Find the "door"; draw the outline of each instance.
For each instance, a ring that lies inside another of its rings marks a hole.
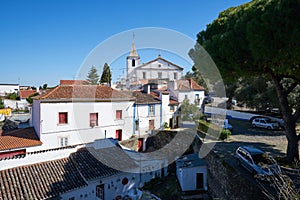
[[[149,120],[149,130],[154,130],[154,120]]]
[[[114,137],[120,141],[122,141],[122,129],[118,129],[117,131],[116,129],[116,137]]]
[[[143,150],[143,146],[144,138],[138,138],[138,152],[142,152]]]
[[[172,130],[173,126],[173,118],[170,118],[169,121],[169,126]]]
[[[203,189],[204,187],[204,177],[203,173],[197,173],[196,176],[196,189]]]
[[[96,188],[96,200],[104,200],[104,184],[100,184],[102,185],[97,185]]]

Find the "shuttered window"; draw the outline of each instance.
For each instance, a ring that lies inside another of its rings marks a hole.
[[[66,112],[59,112],[59,124],[67,124],[68,122],[68,113]]]
[[[90,125],[91,127],[98,126],[98,113],[90,113]]]
[[[116,119],[118,120],[122,119],[122,110],[116,110]]]

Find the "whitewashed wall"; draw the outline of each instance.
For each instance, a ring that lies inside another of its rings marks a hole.
[[[196,174],[199,173],[203,173],[203,180],[204,190],[207,190],[207,171],[206,166],[197,166],[193,167],[189,167],[185,168],[185,167],[177,169],[177,175],[182,191],[192,191],[197,189],[196,186]]]
[[[182,71],[180,71],[177,67],[170,64],[162,60],[158,60],[148,64],[141,67],[139,67],[134,70],[135,76],[139,79],[143,79],[143,72],[147,73],[146,74],[146,79],[158,79],[158,72],[160,72],[162,73],[162,77],[160,78],[164,79],[175,80],[174,78],[174,73],[177,73],[177,78],[176,80],[178,80],[182,78]],[[160,68],[159,66],[160,64]]]
[[[148,134],[149,128],[149,120],[154,120],[154,129],[159,129],[161,126],[161,104],[151,104],[155,106],[155,111],[153,116],[149,116],[149,105],[147,104],[143,104],[141,105],[137,105],[135,109],[135,119],[139,119],[139,130],[141,135],[143,135]],[[137,133],[136,131],[135,133]]]
[[[33,117],[33,124],[37,132],[40,133],[40,138],[43,144],[40,148],[46,149],[60,147],[59,138],[64,137],[68,137],[68,145],[78,144],[92,142],[97,139],[105,138],[105,131],[107,138],[111,137],[115,139],[116,129],[122,129],[122,140],[132,137],[133,123],[133,102],[112,102],[79,102],[57,103],[44,103],[44,102],[40,104],[40,112],[38,110],[38,105],[34,105],[33,110],[33,115],[38,115]],[[68,112],[68,124],[59,124],[58,118],[59,112]],[[98,126],[92,127],[90,125],[90,113],[98,113]],[[117,121],[116,117],[116,110],[122,110],[122,119]],[[40,120],[39,117],[39,113],[40,113]]]

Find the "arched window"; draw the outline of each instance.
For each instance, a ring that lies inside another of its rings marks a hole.
[[[135,60],[133,58],[132,63],[132,67],[136,66],[135,65]]]

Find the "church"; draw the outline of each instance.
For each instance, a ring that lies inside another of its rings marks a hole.
[[[135,47],[134,40],[132,43],[132,48],[129,55],[126,59],[127,63],[126,70],[127,68],[126,83],[126,87],[131,88],[135,85],[142,85],[154,83],[160,85],[166,85],[168,81],[173,81],[180,80],[183,75],[183,68],[163,58],[159,54],[157,58],[146,63],[141,64],[139,55]]]

